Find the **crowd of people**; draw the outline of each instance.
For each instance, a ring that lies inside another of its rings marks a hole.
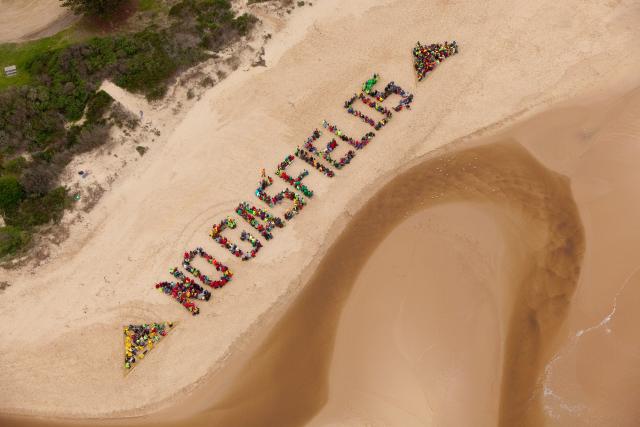
[[[305,169],[299,174],[297,178],[294,178],[286,173],[285,170],[293,161],[296,157],[293,155],[288,155],[278,166],[275,173],[286,182],[301,192],[304,196],[309,197],[313,197],[313,191],[303,184],[302,185],[302,180],[309,175],[309,171]]]
[[[180,282],[172,282],[164,281],[156,283],[155,288],[160,290],[165,294],[172,297],[186,309],[194,315],[199,314],[199,308],[190,300],[195,299],[204,301],[208,301],[211,297],[211,293],[195,283],[196,282],[187,277],[175,267],[170,270],[170,274],[177,278]]]
[[[132,369],[137,361],[144,359],[145,355],[165,336],[166,336],[171,328],[173,328],[173,323],[169,322],[163,323],[156,323],[137,325],[129,325],[124,327],[125,356],[124,361],[124,367],[128,370]]]
[[[362,91],[367,94],[370,94],[373,90],[374,87],[377,83],[379,78],[379,74],[375,73],[374,73],[372,77],[363,83],[362,87]]]
[[[184,253],[182,265],[184,269],[195,277],[197,277],[204,284],[214,288],[219,288],[227,284],[232,278],[233,274],[231,270],[223,264],[218,261],[212,256],[205,252],[202,247],[198,247],[195,249]],[[198,269],[190,265],[196,256],[202,257],[218,271],[222,273],[221,277],[217,280],[213,280]]]
[[[385,113],[391,114],[386,108],[374,101],[373,102],[362,93],[358,94],[354,94],[350,99],[345,102],[344,107],[348,113],[353,115],[378,130],[382,128],[389,120],[392,116]],[[372,118],[366,115],[360,111],[353,108],[353,105],[358,99],[385,115],[386,117],[377,122]]]
[[[315,145],[322,135],[322,130],[315,129],[311,136],[304,142],[303,147],[298,146],[294,155],[288,155],[277,167],[276,174],[300,193],[285,189],[272,196],[265,191],[273,183],[273,179],[262,170],[260,182],[255,194],[263,202],[271,207],[290,199],[294,205],[284,212],[284,220],[290,220],[301,211],[306,204],[303,196],[313,197],[313,191],[301,183],[310,172],[305,169],[295,178],[286,173],[285,169],[298,157],[329,178],[334,177],[336,173],[330,168],[341,169],[354,159],[356,152],[350,148],[341,159],[333,159],[340,140],[359,150],[367,146],[377,134],[369,130],[359,141],[351,138],[335,125],[323,120],[322,127],[335,136],[323,147],[319,148]],[[410,109],[414,97],[392,81],[381,91],[374,89],[380,77],[377,73],[362,85],[362,91],[345,102],[344,107],[348,113],[358,118],[378,131],[390,121],[394,112]],[[200,248],[183,253],[182,267],[202,284],[215,289],[225,286],[233,277],[233,271]],[[125,340],[125,368],[130,369],[173,327],[172,323],[132,325],[124,328]],[[209,301],[212,293],[174,266],[169,272],[178,281],[174,282],[163,281],[156,284],[155,288],[174,299],[193,315],[201,313],[194,300]],[[441,44],[422,45],[418,42],[413,50],[414,66],[420,81],[442,61],[458,52],[458,44],[454,41]],[[247,231],[241,231],[240,240],[251,245],[251,251],[244,251],[221,234],[226,229],[234,229],[238,226],[234,218],[228,217],[212,227],[209,234],[212,239],[236,257],[244,261],[254,258],[263,246],[260,240]],[[285,221],[255,206],[242,201],[234,211],[256,230],[266,241],[273,238],[272,229],[284,227]],[[192,265],[196,256],[202,257],[221,274],[216,281]],[[383,116],[378,122],[353,107],[358,100]],[[381,104],[392,94],[401,97],[396,107],[388,108]],[[323,159],[330,166],[326,166],[317,159]]]
[[[296,177],[291,176],[285,171],[297,157],[328,177],[335,177],[335,172],[330,168],[341,169],[354,159],[356,151],[366,147],[376,135],[373,131],[368,131],[359,141],[351,138],[335,125],[323,120],[322,125],[325,130],[334,135],[326,145],[319,148],[315,146],[322,135],[322,130],[315,129],[302,147],[297,147],[294,155],[289,155],[277,166],[276,175],[301,193],[301,195],[287,188],[272,196],[265,191],[274,183],[272,176],[267,176],[263,168],[258,188],[254,192],[260,200],[272,208],[288,199],[294,203],[284,214],[285,221],[255,206],[242,202],[236,207],[235,212],[256,230],[266,240],[271,240],[273,236],[272,229],[284,227],[286,221],[290,220],[301,211],[306,204],[303,196],[312,197],[314,192],[301,182],[310,172],[305,169]],[[379,75],[375,74],[362,85],[362,92],[353,96],[343,105],[348,112],[378,130],[385,126],[393,116],[393,112],[409,109],[413,100],[413,95],[405,91],[393,82],[387,84],[382,91],[374,89],[379,79]],[[224,287],[232,278],[233,272],[199,247],[184,253],[182,267],[204,285],[214,288]],[[192,300],[209,300],[212,294],[175,267],[169,272],[178,282],[159,282],[155,287],[176,300],[195,316],[201,311]],[[240,240],[251,245],[252,251],[244,251],[222,234],[225,229],[235,229],[238,225],[233,218],[229,217],[212,226],[209,234],[212,239],[236,257],[244,261],[254,258],[263,245],[260,240],[247,231],[241,231]],[[452,44],[421,46],[419,42],[414,52],[428,67],[457,52],[457,46],[454,41]],[[222,275],[216,280],[210,278],[192,265],[195,256],[201,256]],[[378,121],[353,108],[357,100],[381,114],[383,119]],[[349,149],[339,160],[333,157],[340,141],[345,142],[355,149]],[[395,107],[388,108],[381,104],[391,95],[398,95],[401,99]],[[320,163],[319,159],[324,160],[328,165]],[[431,68],[421,73],[426,74]]]
[[[274,196],[271,196],[264,190],[269,186],[273,184],[273,179],[265,174],[263,169],[259,187],[255,193],[258,198],[269,206],[272,207],[287,199],[294,202],[292,207],[285,212],[284,216],[286,220],[290,220],[302,210],[306,203],[303,197],[294,192],[291,191],[287,188],[281,191]]]
[[[308,139],[304,142],[304,149],[318,157],[321,157],[337,169],[341,169],[346,165],[350,163],[355,156],[355,152],[353,150],[349,150],[344,156],[338,160],[332,159],[331,153],[337,148],[338,144],[335,138],[329,142],[324,150],[319,150],[313,143],[318,140],[322,134],[317,128]],[[297,150],[300,150],[299,146]],[[331,176],[333,176],[332,172]]]
[[[404,91],[401,87],[397,85],[392,81],[387,85],[383,91],[379,91],[372,88],[369,88],[363,92],[374,98],[379,102],[385,101],[387,97],[393,94],[400,96],[401,99],[396,107],[393,107],[393,110],[397,112],[400,111],[404,108],[410,109],[410,105],[413,101],[413,94]],[[378,74],[373,74],[377,78]]]
[[[220,235],[225,228],[234,229],[238,226],[236,222],[232,217],[227,217],[217,224],[214,224],[209,234],[212,239],[228,250],[234,255],[244,261],[254,258],[262,246],[261,242],[250,234],[243,231],[241,236],[241,240],[248,240],[251,244],[253,248],[250,252],[245,252],[227,238]]]
[[[330,178],[336,174],[330,169],[322,164],[313,156],[307,151],[303,149],[298,146],[296,149],[295,154],[296,156],[307,163],[326,176]]]
[[[274,227],[283,228],[285,224],[281,218],[272,215],[264,210],[251,205],[245,202],[241,202],[236,209],[236,213],[251,225],[255,229],[267,240],[269,240],[273,238],[271,231]],[[259,217],[262,223],[257,219]]]
[[[445,59],[453,55],[458,53],[459,49],[455,40],[450,43],[445,41],[444,43],[439,43],[427,45],[422,45],[419,41],[413,49],[414,63],[414,67],[418,77],[418,81],[422,81],[437,65]]]
[[[413,101],[413,94],[405,91],[399,86],[392,81],[386,85],[383,91],[379,91],[373,88],[379,79],[379,75],[375,73],[372,78],[368,80],[363,84],[362,93],[373,97],[376,101],[381,102],[385,101],[388,96],[395,94],[401,98],[397,106],[392,109],[397,112],[400,111],[404,108],[410,109],[410,105]],[[365,102],[371,107],[376,107],[370,102]],[[386,117],[390,119],[391,115],[390,114]],[[356,101],[353,97],[352,101]]]
[[[249,254],[251,258],[255,257],[257,253],[262,247],[263,246],[261,242],[255,237],[250,233],[246,231],[242,231],[241,234],[241,241],[248,241],[254,249],[249,253]],[[245,259],[243,256],[243,260],[246,260],[250,258]]]
[[[339,137],[342,141],[346,142],[354,147],[359,150],[365,147],[375,136],[375,132],[368,132],[363,136],[361,140],[355,140],[352,138],[345,135],[343,131],[339,129],[336,125],[331,124],[325,120],[323,120],[322,124],[325,129]]]
[[[232,278],[233,274],[230,269],[205,252],[203,248],[199,247],[194,250],[190,251],[184,253],[182,265],[185,269],[204,284],[214,288],[219,288],[227,284]],[[172,297],[193,315],[199,314],[199,309],[194,302],[190,301],[193,299],[205,301],[209,301],[211,297],[211,292],[205,289],[177,268],[178,267],[174,267],[169,270],[170,275],[177,279],[177,282],[173,282],[163,281],[155,284],[155,288]],[[203,274],[197,269],[190,264],[197,255],[203,257],[208,263],[214,266],[216,270],[222,273],[220,279],[214,280]]]

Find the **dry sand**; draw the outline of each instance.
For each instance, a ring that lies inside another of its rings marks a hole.
[[[395,172],[437,147],[490,126],[498,127],[512,119],[597,86],[619,91],[632,84],[640,62],[639,9],[635,1],[608,2],[498,1],[468,4],[392,1],[324,1],[302,9],[267,47],[267,68],[235,73],[196,103],[160,150],[150,151],[135,171],[119,181],[63,245],[54,260],[36,270],[2,271],[2,279],[12,283],[0,296],[0,410],[4,412],[71,417],[107,417],[147,413],[170,406],[177,394],[184,397],[208,376],[227,388],[195,394],[202,398],[188,410],[206,407],[216,395],[232,409],[243,399],[242,384],[232,373],[247,369],[238,367],[220,371],[228,357],[241,358],[263,330],[275,324],[276,315],[303,287],[325,253],[353,215]],[[260,167],[272,168],[326,118],[353,133],[362,134],[365,130],[341,110],[342,103],[374,70],[416,93],[413,111],[400,113],[348,167],[331,181],[313,174],[308,181],[317,194],[303,212],[249,263],[230,262],[237,273],[233,283],[202,305],[202,314],[193,319],[178,304],[153,290],[153,282],[168,279],[167,268],[179,264],[181,252],[200,244],[221,259],[227,256],[207,239],[207,229],[244,199],[252,201]],[[477,363],[468,355],[459,360],[470,376],[474,367],[519,366],[514,336],[523,313],[510,313],[507,296],[495,303],[496,312],[478,312],[478,324],[505,324],[499,331],[482,330],[493,349],[483,348]],[[181,319],[180,327],[130,375],[122,377],[122,323]],[[551,390],[544,399],[535,397],[530,411],[546,406],[556,415],[571,392],[574,399],[587,393],[578,389],[562,390],[553,385],[570,369],[562,367],[579,349],[576,345],[567,350],[559,347],[532,353],[535,374],[557,349],[559,357],[540,386]],[[442,65],[428,80],[416,86],[408,52],[416,40],[432,41],[456,38],[463,52]],[[611,299],[603,308],[578,284],[577,299],[584,291],[588,309],[569,313],[569,324],[583,326],[609,313]],[[513,401],[518,404],[539,378],[522,370],[500,378],[500,387],[514,387]],[[507,244],[514,231],[507,231],[495,217],[481,210],[471,216],[504,234],[500,237],[476,235],[478,245]],[[292,421],[309,419],[333,393],[309,387],[309,403],[292,414]],[[487,408],[475,412],[484,419],[513,416],[492,396],[486,396]],[[495,377],[474,372],[471,380],[480,390],[493,390],[499,383]],[[319,354],[298,369],[318,366],[319,373],[328,370],[327,354]],[[415,401],[407,402],[419,422],[436,416]],[[500,267],[497,286],[518,271],[516,262]],[[329,398],[326,410],[318,415],[328,420],[345,410]],[[280,389],[281,378],[256,366],[257,373],[268,379],[268,387]],[[592,258],[587,218],[585,269]],[[495,361],[497,342],[509,350],[502,361]],[[295,368],[275,350],[268,354],[290,369]],[[348,334],[338,328],[336,356]],[[360,409],[346,414],[357,416],[372,403],[362,397]],[[465,272],[451,273],[443,282],[463,279]],[[451,230],[466,231],[466,225],[452,220]],[[450,312],[450,320],[463,330],[465,323]],[[331,336],[319,337],[325,347],[331,347]],[[522,210],[514,221],[530,220]],[[521,303],[522,293],[509,296]],[[549,336],[559,325],[551,322]],[[415,297],[427,298],[432,289]],[[462,391],[467,400],[474,391]],[[454,350],[455,342],[442,340]],[[420,381],[428,381],[430,369]]]
[[[50,36],[67,27],[78,19],[66,8],[62,8],[60,0],[0,0],[0,43],[13,42],[18,42],[37,38]]]

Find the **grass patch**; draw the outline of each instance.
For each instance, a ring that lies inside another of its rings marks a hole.
[[[162,6],[158,0],[139,0],[138,3],[138,10],[141,11],[149,11],[162,9]]]
[[[2,71],[0,77],[0,91],[9,87],[24,85],[30,83],[32,77],[27,66],[34,58],[43,53],[49,51],[63,48],[69,45],[75,41],[72,35],[74,31],[70,28],[50,37],[22,43],[0,44],[0,71]],[[5,77],[3,70],[5,66],[16,65],[18,70],[17,76],[12,77]]]

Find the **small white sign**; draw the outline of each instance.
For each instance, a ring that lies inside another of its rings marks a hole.
[[[4,67],[4,74],[9,77],[9,76],[13,76],[17,74],[17,68],[15,65],[11,65],[13,66]]]

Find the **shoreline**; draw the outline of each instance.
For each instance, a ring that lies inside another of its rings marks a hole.
[[[249,327],[242,326],[244,340],[250,340],[251,332],[245,332],[254,329],[259,329],[263,319],[273,315],[273,306],[285,307],[286,302],[282,298],[287,298],[290,300],[292,296],[303,289],[303,278],[306,273],[320,262],[318,259],[324,257],[323,251],[333,242],[338,238],[337,234],[344,229],[345,225],[340,223],[352,215],[354,211],[365,202],[368,196],[371,197],[366,191],[380,185],[380,176],[384,176],[391,177],[393,174],[392,170],[397,170],[397,165],[402,163],[409,164],[409,162],[403,162],[403,159],[419,157],[422,153],[430,151],[433,147],[432,144],[445,143],[457,138],[447,139],[443,134],[448,134],[452,132],[451,123],[456,121],[456,118],[448,119],[448,126],[445,126],[446,130],[442,130],[442,127],[433,135],[435,128],[426,127],[427,132],[418,132],[419,129],[426,130],[420,127],[420,122],[419,117],[413,117],[405,119],[400,116],[393,122],[399,121],[392,124],[394,131],[389,130],[385,133],[380,133],[380,139],[375,142],[377,147],[373,147],[371,159],[364,159],[370,155],[362,156],[362,162],[358,158],[350,168],[359,169],[358,173],[349,174],[349,180],[364,178],[364,181],[355,188],[348,191],[344,189],[341,190],[334,188],[337,193],[335,199],[340,202],[326,200],[321,209],[317,210],[312,219],[306,220],[301,219],[301,226],[302,230],[314,226],[316,220],[339,206],[344,206],[346,211],[322,224],[322,230],[332,230],[337,232],[328,235],[324,233],[319,234],[323,237],[313,236],[306,237],[306,244],[300,243],[304,240],[296,241],[301,238],[300,236],[276,237],[276,241],[284,240],[285,246],[280,245],[279,249],[273,250],[266,261],[270,263],[283,261],[282,254],[286,252],[288,245],[302,252],[301,255],[289,260],[289,263],[301,263],[296,269],[298,272],[295,279],[290,279],[286,286],[280,285],[278,292],[280,295],[270,294],[262,306],[244,314],[251,316],[255,316]],[[316,121],[318,108],[323,114],[332,115],[331,111],[336,108],[336,104],[340,99],[348,97],[348,90],[339,92],[335,95],[331,96],[329,102],[323,101],[320,106],[315,106],[315,100],[319,99],[313,95],[320,93],[328,87],[333,87],[335,83],[334,79],[326,79],[322,81],[322,88],[312,89],[311,93],[306,93],[304,98],[294,98],[296,108],[305,111],[305,122],[294,125],[290,128],[285,123],[293,121],[297,114],[292,114],[285,108],[279,106],[279,111],[266,113],[261,109],[263,112],[253,116],[249,119],[258,120],[262,128],[258,133],[270,132],[274,135],[273,139],[284,138],[291,140],[299,140],[303,139],[302,135],[306,135],[310,130],[310,126],[317,126]],[[237,340],[243,340],[243,338],[231,337],[237,333],[227,329],[226,333],[217,337],[222,341],[229,341],[230,343],[226,349],[222,353],[220,347],[213,345],[209,345],[207,349],[198,349],[190,344],[186,350],[197,355],[200,362],[206,365],[206,369],[199,367],[198,371],[195,375],[189,372],[190,381],[187,381],[188,385],[172,383],[173,393],[166,394],[165,398],[159,400],[158,396],[153,396],[146,404],[138,407],[148,408],[158,406],[158,402],[167,402],[171,400],[172,396],[185,390],[193,390],[196,384],[203,381],[203,377],[211,375],[211,371],[217,371],[223,366],[225,358],[232,352],[238,352],[241,345]],[[129,268],[127,273],[126,271],[124,281],[134,283],[142,283],[140,288],[144,296],[154,302],[146,307],[149,312],[156,313],[161,317],[176,316],[176,310],[175,303],[164,299],[150,296],[151,295],[144,287],[153,281],[150,274],[143,274],[139,277],[131,272],[132,271],[143,266],[153,272],[161,271],[173,262],[178,262],[174,259],[177,245],[174,242],[172,247],[168,251],[164,250],[157,260],[152,260],[148,257],[136,260],[137,264],[133,269]],[[232,169],[225,169],[225,173],[217,174],[208,174],[207,178],[211,179],[212,182],[219,182],[221,177],[231,173],[232,180],[240,179],[242,182],[239,186],[230,182],[231,189],[235,192],[229,192],[221,191],[221,195],[215,195],[214,199],[221,201],[222,205],[208,217],[206,213],[203,218],[196,220],[197,224],[191,223],[176,234],[180,235],[179,246],[188,246],[184,243],[190,243],[193,238],[193,233],[202,233],[202,223],[210,222],[210,220],[218,216],[223,209],[235,203],[235,194],[245,194],[234,190],[244,188],[249,188],[250,182],[255,180],[257,176],[243,181],[238,174]],[[464,53],[453,58],[451,63],[445,64],[434,73],[433,83],[428,81],[422,83],[416,90],[422,93],[422,96],[416,93],[416,103],[421,103],[423,106],[415,107],[411,114],[415,115],[416,110],[423,114],[431,109],[423,105],[428,96],[439,91],[443,90],[443,87],[438,87],[438,83],[450,82],[453,77],[446,76],[449,73],[456,74],[458,78],[463,71],[455,69],[463,64],[454,64],[468,52],[463,45]],[[238,300],[242,297],[235,289],[232,294],[221,298],[224,304],[216,307],[214,315],[201,325],[191,323],[185,328],[206,329],[208,325],[214,331],[217,323],[213,321],[213,317],[225,315],[227,321],[236,321],[235,317],[231,317],[223,311],[225,308],[231,310],[244,310],[248,307],[237,304],[243,304]],[[173,347],[169,349],[163,348],[164,353],[149,359],[136,370],[136,384],[144,379],[143,375],[147,376],[153,373],[153,369],[159,369],[162,364],[165,368],[171,364],[160,359],[174,357],[179,354],[176,344],[171,346],[168,340],[166,347]],[[233,116],[234,112],[239,112],[246,111],[247,103],[242,102],[238,103],[231,100],[235,91],[232,90],[233,86],[238,86],[231,82],[215,92],[221,95],[221,101],[224,106],[225,101],[230,101],[231,107],[220,114],[218,125],[224,128],[224,122],[228,120],[230,115]],[[269,79],[261,73],[257,76],[253,73],[259,81],[254,84],[245,82],[239,87],[241,93],[241,89],[247,89],[246,85],[249,84],[249,88],[259,88],[264,84],[277,85],[271,93],[278,97],[279,91],[284,91],[285,94],[296,96],[291,90],[287,90],[286,85],[278,84],[279,77],[275,79]],[[171,146],[164,150],[168,156],[179,156],[181,143],[180,140],[189,139],[184,137],[203,137],[207,132],[194,133],[183,131],[189,125],[185,125],[175,131],[181,135],[178,137],[173,137]],[[260,296],[260,289],[264,289],[267,279],[261,279],[257,270],[253,269],[249,278],[242,280],[243,288],[253,293],[256,298]],[[362,66],[358,64],[352,64],[348,66],[351,77],[345,77],[346,70],[340,71],[339,80],[350,85],[356,81],[360,81],[370,73],[362,70]],[[232,162],[241,163],[249,161],[258,169],[260,160],[256,161],[255,154],[251,155],[250,148],[248,153],[242,151],[248,148],[241,148],[241,151],[237,151],[232,157]],[[394,70],[399,72],[399,67],[390,65],[381,68],[387,68],[383,74],[397,79],[400,84],[404,83],[403,79],[406,79],[409,74],[403,71],[395,75]],[[189,343],[196,339],[198,333],[190,333],[187,331],[174,331],[181,332],[180,337],[172,336],[171,339],[182,343]],[[392,148],[390,146],[392,141],[397,139],[411,141],[410,146],[402,149],[401,152],[391,152]],[[214,102],[211,96],[205,96],[202,102],[197,105],[189,114],[190,117],[197,116],[198,108],[202,112],[208,110],[202,106]],[[119,293],[117,300],[134,301],[138,301],[142,298],[139,292]],[[245,133],[235,131],[227,127],[226,134],[218,135],[221,139],[225,137],[237,140],[248,135]],[[290,64],[299,57],[301,49],[293,49],[293,52],[284,53],[283,59],[285,64]],[[109,199],[101,207],[106,207],[110,210],[119,207],[120,203],[117,202],[117,196],[113,195],[108,195]],[[168,232],[175,233],[175,226],[171,230],[163,231],[159,241],[163,245],[170,245],[173,240],[167,234]],[[267,155],[269,164],[271,164],[273,159],[281,157],[280,153],[292,147],[276,146],[276,152],[273,156]],[[144,243],[140,246],[133,245],[134,251],[138,250],[142,251],[147,250],[159,250],[162,246],[157,243],[146,249]],[[472,135],[477,133],[472,122],[471,124],[467,123],[464,129],[459,129],[456,131]],[[220,355],[218,361],[213,365],[209,358],[204,356],[209,355],[209,350],[217,350],[213,352]],[[178,203],[188,204],[197,200],[178,195]],[[103,314],[98,317],[98,321],[104,322],[108,325],[112,323],[113,319]],[[165,223],[156,221],[149,226],[161,231]],[[230,153],[234,152],[230,145],[226,144],[217,149]],[[268,114],[269,119],[276,121],[275,125],[268,124],[268,120],[261,119],[259,114]],[[186,156],[186,160],[193,160],[199,151],[201,154],[205,152],[204,147],[200,147],[193,156]],[[133,190],[132,186],[119,185],[118,192],[124,191]],[[303,89],[308,87],[298,79],[295,83],[297,89]],[[119,313],[115,316],[119,322],[127,315],[125,311]],[[11,300],[17,301],[17,291],[9,289],[12,296]],[[252,120],[245,121],[236,119],[238,124],[235,126],[242,126]],[[274,272],[270,272],[271,280],[278,280],[278,275]],[[376,178],[366,177],[366,173],[373,170]],[[176,185],[182,185],[190,180],[182,178]],[[261,284],[257,287],[252,288],[248,285],[252,282]],[[167,179],[161,179],[158,185],[168,184]],[[277,124],[287,126],[285,131],[277,128]],[[416,141],[416,136],[411,136],[411,134],[421,134],[423,137]],[[139,318],[145,318],[143,311],[135,315]],[[104,414],[104,409],[97,409],[95,414]],[[430,135],[432,136],[431,143],[423,143]],[[16,341],[16,336],[7,334],[10,340]],[[119,355],[118,349],[108,350],[114,354]],[[106,232],[115,230],[112,223],[109,227]],[[301,248],[310,242],[309,249],[302,250]],[[85,322],[78,325],[86,327],[92,323]],[[128,409],[135,412],[145,412],[145,410],[135,409]],[[107,387],[114,387],[118,382],[114,382],[107,385]],[[100,256],[93,256],[88,259],[98,260]],[[144,387],[140,387],[137,391],[143,391],[148,394]],[[544,98],[533,104],[540,105],[540,102],[545,102]],[[259,107],[263,106],[265,102],[258,100]],[[104,333],[108,333],[108,328],[99,329]],[[277,113],[282,113],[283,117],[278,120]],[[253,137],[252,141],[259,142],[260,138]],[[277,103],[287,102],[278,98]],[[127,203],[126,209],[131,208],[131,203]],[[458,103],[454,103],[450,107],[457,107]],[[205,190],[201,194],[212,194]],[[93,280],[99,276],[95,277],[86,279],[89,281]],[[87,415],[79,413],[76,415],[80,417]],[[342,116],[338,123],[345,121]],[[469,72],[473,74],[473,70],[468,70],[463,73]],[[402,120],[404,126],[398,126]],[[296,230],[296,234],[300,235],[300,230]],[[282,68],[279,63],[275,68]],[[416,37],[413,35],[409,35],[407,38]],[[380,17],[376,14],[376,18],[380,21]],[[487,120],[486,116],[479,120]],[[112,246],[109,250],[117,250]],[[203,114],[204,118],[211,116]],[[325,189],[325,194],[328,194],[328,189]],[[234,200],[231,203],[224,200]],[[316,209],[310,206],[306,209]],[[54,367],[54,370],[59,370],[59,367]],[[400,9],[399,14],[405,12]],[[471,128],[470,132],[463,132]],[[389,132],[396,133],[389,136]],[[236,80],[231,77],[227,80]],[[550,94],[544,97],[549,99]],[[78,267],[78,263],[74,262],[75,266]],[[68,277],[72,277],[72,274],[67,274]],[[195,382],[190,379],[197,378]],[[178,215],[178,220],[183,216]],[[527,111],[527,115],[533,112]],[[500,111],[496,114],[500,117]],[[151,182],[147,178],[146,183]],[[157,203],[154,207],[160,207]],[[45,407],[42,411],[48,411]],[[266,69],[265,73],[271,72]],[[146,239],[147,245],[150,240]],[[402,74],[399,78],[395,76]],[[5,291],[6,296],[10,295]],[[245,78],[239,80],[249,80]],[[490,119],[488,123],[493,123]],[[201,186],[199,190],[204,190]],[[307,212],[302,216],[307,216]],[[103,243],[105,239],[100,239]],[[98,344],[98,342],[93,342],[93,344]],[[3,381],[8,379],[3,377]],[[112,408],[118,406],[114,404]],[[502,117],[498,120],[503,121]],[[99,246],[100,241],[96,242]],[[183,318],[177,317],[176,320]],[[240,329],[239,325],[235,328]],[[6,332],[7,331],[3,331],[3,336]],[[321,25],[330,25],[326,23]],[[316,46],[312,44],[311,48]],[[117,265],[117,259],[114,264]],[[83,406],[88,405],[85,402]],[[87,260],[86,256],[83,261]],[[148,263],[152,264],[147,267]],[[306,116],[307,112],[310,116]],[[190,124],[194,124],[192,120]],[[127,384],[131,385],[131,381]],[[3,411],[7,409],[6,406]]]

